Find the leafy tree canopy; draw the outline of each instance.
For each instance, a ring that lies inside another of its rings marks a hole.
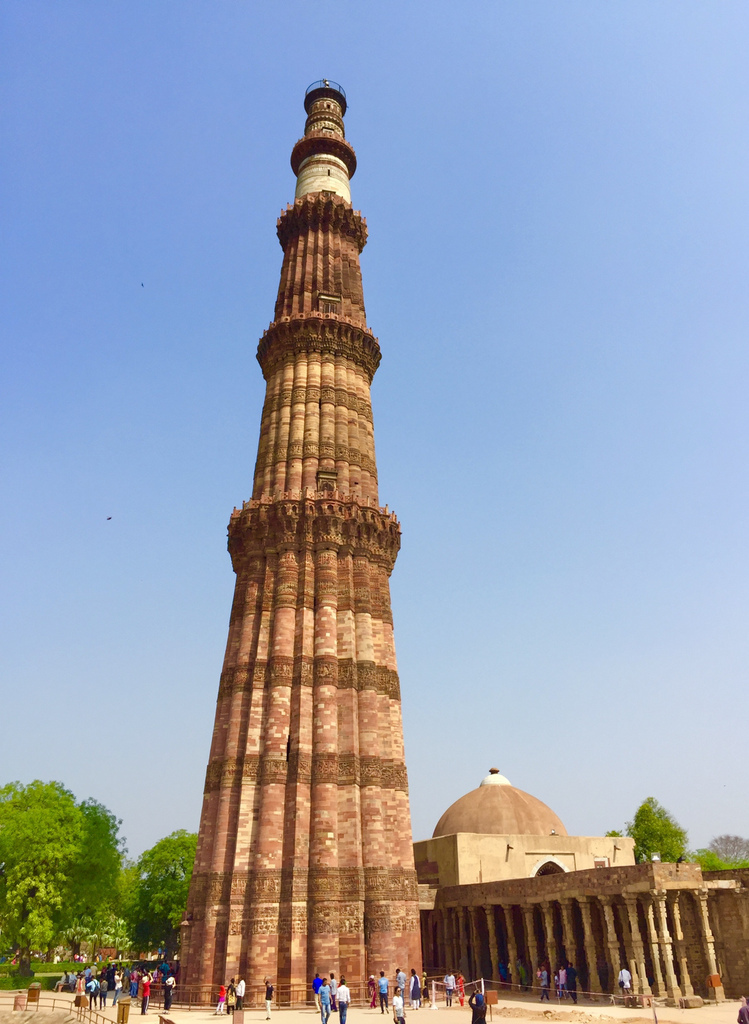
[[[687,840],[687,832],[680,826],[669,812],[652,797],[648,797],[638,808],[632,821],[626,824],[627,835],[635,839],[635,855],[637,862],[650,861],[653,854],[659,854],[662,861],[675,861],[686,852]]]
[[[177,948],[179,935],[179,925],[186,907],[189,885],[193,869],[198,835],[180,829],[161,840],[143,854],[137,863],[135,889],[130,906],[131,919],[135,938],[142,948],[164,947],[169,958]]]

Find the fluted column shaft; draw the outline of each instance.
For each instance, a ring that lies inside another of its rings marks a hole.
[[[583,925],[584,947],[588,972],[588,990],[593,993],[599,993],[603,991],[598,970],[598,963],[597,950],[591,915],[591,897],[582,897],[578,900],[580,908]]]

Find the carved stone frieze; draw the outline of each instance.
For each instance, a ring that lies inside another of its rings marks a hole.
[[[293,205],[289,204],[277,221],[277,232],[280,243],[285,250],[291,240],[303,232],[320,228],[331,230],[354,239],[360,253],[366,243],[367,235],[366,221],[358,211],[354,211],[346,201],[337,195],[325,195],[321,193],[313,193],[297,199]],[[330,146],[331,140],[329,136],[320,136],[326,146]],[[348,152],[350,146],[340,139],[347,152],[346,160],[350,159]]]
[[[342,319],[329,317],[317,311],[311,311],[301,314],[296,314],[271,323],[259,342],[257,355],[264,377],[268,380],[279,365],[288,359],[293,359],[302,353],[317,353],[343,356],[361,368],[370,383],[380,363],[381,356],[378,341],[368,330]]]
[[[327,548],[336,551],[347,549],[383,566],[388,573],[392,570],[400,545],[400,527],[394,516],[382,510],[358,504],[354,501],[319,495],[314,498],[301,498],[297,500],[251,501],[233,513],[230,521],[228,546],[236,571],[249,559],[270,551],[291,548],[298,550]]]

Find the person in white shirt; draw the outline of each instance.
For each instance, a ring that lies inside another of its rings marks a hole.
[[[350,991],[346,984],[346,979],[342,975],[337,991],[337,996],[340,1024],[346,1024],[347,1011],[351,1000]]]
[[[445,987],[446,1006],[452,1006],[452,998],[456,982],[455,977],[452,973],[448,973],[443,979]]]
[[[629,996],[631,989],[632,978],[631,974],[627,968],[623,967],[620,971],[618,977],[618,983],[624,995]]]
[[[240,978],[235,987],[236,1001],[236,1010],[243,1010],[243,999],[245,995],[246,988],[246,984],[244,980]]]
[[[405,1024],[404,1009],[404,1004],[401,987],[397,986],[393,998],[392,1004],[394,1021],[398,1024]]]

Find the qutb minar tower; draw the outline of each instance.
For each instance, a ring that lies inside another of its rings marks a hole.
[[[274,319],[260,341],[257,357],[267,384],[251,501],[231,514],[228,542],[236,583],[205,788],[196,863],[183,927],[181,984],[211,988],[239,974],[255,985],[270,976],[282,1001],[306,999],[314,972],[344,974],[356,986],[373,973],[421,967],[418,905],[389,584],[401,539],[396,516],[379,506],[370,385],[381,358],[378,343],[366,324],[359,257],[368,236],[365,221],[351,206],[349,182],[357,163],[344,132],[345,93],[337,84],[323,80],[307,89],[305,134],[295,145],[290,159],[297,178],[295,200],[278,219],[277,232],[284,254]]]

